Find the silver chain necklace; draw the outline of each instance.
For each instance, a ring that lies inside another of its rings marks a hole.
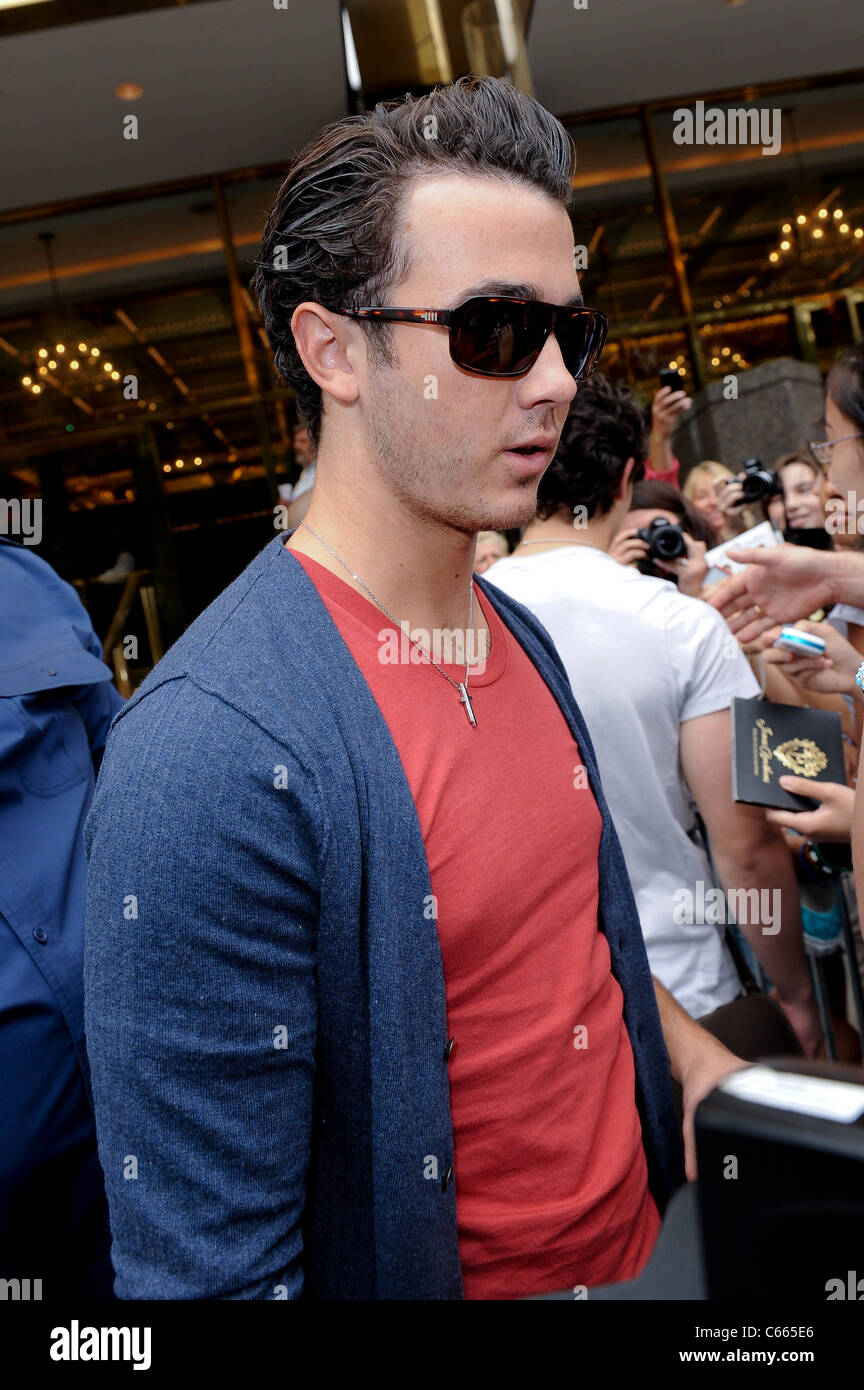
[[[588,545],[592,544],[583,540],[575,539],[571,540],[555,538],[547,539],[522,540],[517,543],[521,546],[543,544]],[[595,545],[590,548],[598,548]]]
[[[464,705],[467,717],[472,727],[477,727],[477,721],[468,691],[469,667],[466,659],[465,680],[457,683],[439,666],[421,644],[415,641],[410,632],[406,632],[409,640],[428,660],[435,668],[459,693],[460,702]],[[362,579],[350,567],[334,549],[307,524],[304,519],[299,524],[304,526],[347,571],[371,599],[386,615],[400,631],[404,630],[399,622],[372,592]],[[473,611],[473,601],[474,587],[472,578],[469,602],[468,630],[470,630]]]

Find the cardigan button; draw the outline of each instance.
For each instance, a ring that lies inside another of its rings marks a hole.
[[[37,943],[45,945],[48,939],[47,934],[43,928],[39,927],[33,929],[32,934]]]
[[[442,1191],[446,1192],[453,1181],[454,1169],[452,1162],[448,1167],[443,1176],[441,1181]]]
[[[451,1055],[456,1041],[454,1037],[451,1037],[446,1044],[444,1048],[443,1055],[445,1062],[449,1061]]]

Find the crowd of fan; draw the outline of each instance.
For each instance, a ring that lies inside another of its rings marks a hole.
[[[849,974],[861,965],[836,950],[848,901],[842,887],[851,870],[850,843],[864,704],[855,676],[864,656],[864,563],[855,496],[864,483],[864,350],[860,346],[839,362],[827,379],[821,439],[773,460],[773,486],[760,501],[747,506],[743,475],[712,459],[692,468],[679,488],[669,440],[672,424],[690,402],[665,387],[655,396],[650,439],[634,394],[599,377],[580,385],[556,458],[539,484],[537,516],[510,553],[505,537],[487,532],[478,539],[478,569],[537,615],[554,638],[589,728],[639,909],[652,971],[688,1011],[743,1057],[784,1047],[782,1034],[764,1034],[765,1015],[754,1014],[752,993],[771,997],[807,1055],[825,1055],[827,1025],[831,1051],[846,1061],[861,1061],[860,1043]],[[735,696],[834,711],[840,715],[848,785],[784,776],[780,785],[817,803],[815,811],[779,811],[732,800],[730,707]],[[748,566],[728,578],[705,558],[712,547],[735,539],[766,518],[784,538],[782,545],[732,553]],[[783,625],[794,625],[825,640],[825,657],[806,659],[773,645]],[[727,890],[726,902],[757,898],[762,906],[745,920],[703,910],[706,883]],[[650,527],[659,520],[683,532],[684,555],[667,561],[651,551]],[[807,957],[821,956],[831,1004],[820,1016],[814,1001]],[[697,906],[694,914],[675,913],[683,889]],[[768,903],[777,904],[776,922],[766,916]]]

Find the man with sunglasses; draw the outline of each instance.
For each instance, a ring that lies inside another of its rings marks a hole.
[[[589,738],[549,635],[525,610],[472,576],[476,533],[526,523],[579,381],[596,366],[606,321],[581,303],[568,213],[573,148],[561,126],[539,104],[492,78],[478,78],[331,125],[297,156],[268,219],[254,283],[279,371],[294,390],[317,454],[316,484],[304,523],[275,539],[162,660],[114,726],[90,823],[87,1028],[120,1298],[504,1298],[623,1281],[642,1270],[683,1169],[669,1070],[685,1085],[690,1173],[694,1103],[738,1062],[661,994],[662,1025],[620,848],[606,807]]]

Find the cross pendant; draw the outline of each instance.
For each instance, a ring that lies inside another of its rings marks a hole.
[[[460,700],[465,706],[467,718],[473,727],[477,727],[477,721],[475,717],[468,690],[464,682],[461,682],[458,687],[460,694]]]

